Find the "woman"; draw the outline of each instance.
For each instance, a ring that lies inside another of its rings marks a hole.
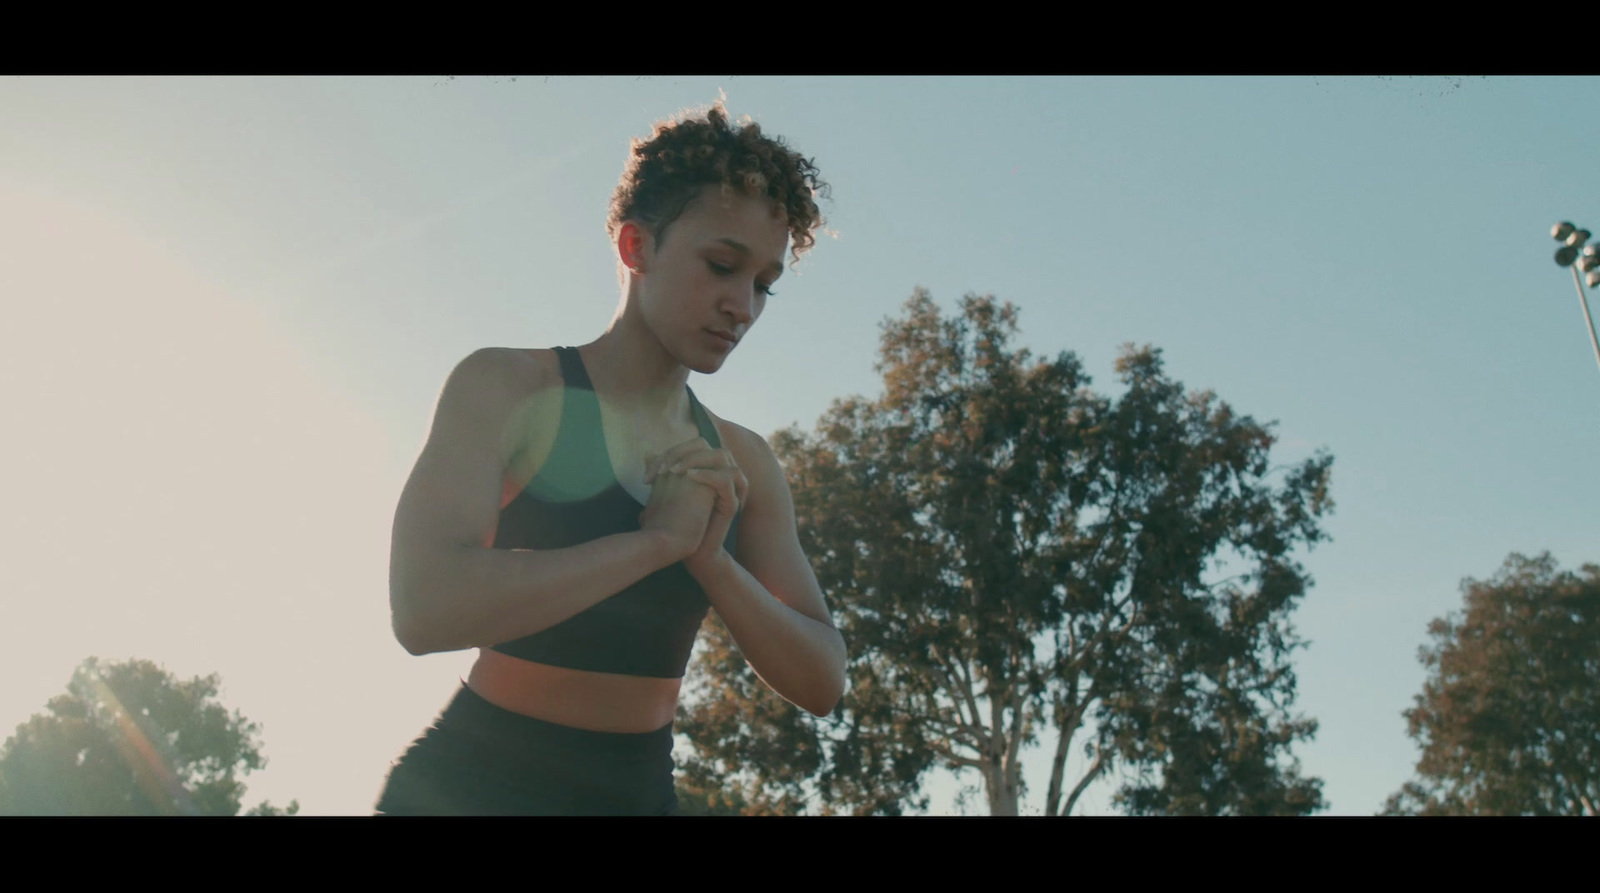
[[[817,716],[832,711],[844,688],[845,648],[798,541],[791,497],[781,468],[763,438],[704,410],[686,384],[689,372],[715,373],[760,316],[790,246],[797,261],[822,223],[813,196],[823,186],[813,165],[752,123],[732,128],[720,103],[701,116],[657,125],[650,141],[635,141],[606,223],[621,264],[622,296],[617,314],[601,337],[579,348],[478,350],[460,363],[444,385],[429,438],[399,501],[392,542],[391,603],[396,638],[414,655],[476,647],[481,651],[462,689],[392,769],[377,808],[380,814],[673,814],[677,807],[672,778],[672,722],[693,639],[709,607],[718,613],[754,670],[776,692]]]

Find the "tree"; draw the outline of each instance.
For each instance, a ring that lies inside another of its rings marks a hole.
[[[1429,675],[1412,708],[1404,712],[1410,735],[1423,748],[1414,779],[1387,800],[1385,811],[1390,814],[1459,815],[1598,815],[1600,804],[1600,565],[1583,564],[1580,574],[1559,571],[1548,552],[1532,558],[1513,553],[1490,581],[1463,580],[1464,610],[1430,622],[1431,645],[1418,650]]]
[[[826,813],[893,814],[927,807],[921,783],[935,765],[977,775],[992,814],[1015,815],[1026,788],[1018,757],[1023,747],[1049,734],[1052,760],[1042,812],[1066,816],[1094,780],[1120,769],[1117,803],[1128,813],[1303,814],[1322,808],[1321,781],[1302,777],[1288,749],[1315,734],[1316,722],[1289,714],[1296,684],[1289,657],[1300,646],[1287,617],[1311,581],[1290,552],[1326,539],[1317,522],[1333,505],[1328,493],[1332,459],[1324,452],[1288,470],[1268,468],[1271,431],[1206,392],[1190,394],[1164,373],[1159,350],[1126,346],[1115,367],[1126,391],[1117,401],[1095,394],[1075,354],[1040,362],[1007,344],[1017,331],[1015,306],[969,295],[948,320],[920,288],[883,330],[878,366],[886,388],[880,399],[837,399],[809,436],[792,427],[772,437],[790,480],[804,546],[851,651],[850,689],[832,716],[816,721],[760,685],[715,617],[709,621],[680,728],[695,745],[687,769],[778,811],[801,811],[810,794]],[[1074,742],[1081,742],[1088,768],[1075,780],[1065,773]]]
[[[722,779],[710,778],[701,766],[695,766],[677,774],[675,780],[680,815],[688,817],[711,816],[734,816],[764,814],[773,814],[772,810],[763,808],[764,804],[752,804],[745,796],[745,792],[740,788],[724,788],[718,783]]]
[[[215,701],[221,680],[214,674],[182,681],[150,661],[102,662],[91,656],[74,673],[66,692],[49,700],[46,713],[33,715],[0,748],[0,815],[237,815],[244,786],[239,777],[266,764],[257,738],[260,727]],[[249,815],[294,815],[298,810],[297,800],[282,809],[262,801]]]

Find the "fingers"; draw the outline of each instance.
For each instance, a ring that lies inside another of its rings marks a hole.
[[[683,474],[688,479],[709,487],[713,491],[715,500],[714,509],[715,514],[730,516],[736,513],[738,507],[732,482],[726,475],[703,469],[691,469]]]
[[[708,442],[702,437],[696,437],[670,447],[659,456],[647,457],[646,462],[646,482],[649,483],[663,469],[669,468],[680,461],[683,457],[710,449]]]
[[[715,450],[707,449],[687,454],[679,458],[673,464],[663,466],[673,473],[682,473],[692,468],[710,469],[737,468],[736,463],[730,451],[723,449]]]
[[[652,482],[655,476],[665,472],[680,474],[694,468],[711,469],[736,468],[737,464],[730,450],[706,448],[681,452],[676,455],[666,454],[655,463],[653,467],[647,465],[646,483]]]
[[[664,452],[660,463],[664,468],[680,460],[683,456],[710,449],[709,443],[702,437],[695,437],[673,446]]]
[[[743,504],[745,495],[748,489],[748,482],[744,474],[736,467],[725,467],[721,468],[691,468],[682,473],[689,479],[709,487],[716,493],[717,507],[718,513],[730,516],[737,513]]]

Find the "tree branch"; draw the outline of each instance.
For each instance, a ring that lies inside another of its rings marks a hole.
[[[989,753],[996,762],[1001,762],[1003,758],[1002,741],[1005,730],[1004,719],[1005,698],[1003,692],[997,692],[995,683],[991,679],[988,698],[990,710],[991,728],[989,739]]]
[[[966,661],[962,660],[955,663],[953,669],[957,671],[957,675],[963,684],[959,687],[957,693],[963,695],[970,710],[973,724],[981,727],[981,711],[976,702],[976,698],[973,688],[972,675]]]
[[[1123,488],[1126,478],[1120,476],[1110,498],[1107,502],[1107,518],[1103,520],[1104,529],[1086,566],[1086,570],[1097,564],[1100,556],[1100,551],[1111,538],[1111,533],[1122,519],[1120,512]]]
[[[1069,672],[1077,673],[1082,671],[1084,658],[1104,644],[1114,635],[1120,640],[1126,637],[1140,617],[1140,612],[1134,610],[1120,629],[1113,632],[1109,619],[1106,625],[1100,628],[1095,635],[1071,660],[1067,668]],[[1132,602],[1133,594],[1131,589],[1122,601],[1114,605],[1107,613],[1108,618],[1114,616]]]
[[[972,748],[979,753],[983,752],[983,742],[987,731],[980,726],[976,726],[965,723],[952,722],[937,716],[933,716],[923,720],[928,723],[944,727],[945,733],[952,739]]]
[[[1063,716],[1058,731],[1058,741],[1052,760],[1052,766],[1050,780],[1046,798],[1045,815],[1055,815],[1059,804],[1064,773],[1064,764],[1070,745],[1071,740],[1075,735],[1082,713],[1081,707],[1077,705],[1076,691],[1077,681],[1074,676],[1069,696],[1072,707],[1058,701],[1056,706]]]
[[[968,716],[962,711],[963,701],[960,696],[964,688],[958,684],[952,672],[947,659],[936,646],[930,646],[930,654],[934,659],[934,665],[945,686],[949,690],[949,694],[958,716],[964,723],[968,722]],[[978,724],[979,718],[975,711],[970,721],[974,724]]]
[[[1061,815],[1070,815],[1071,811],[1079,797],[1086,788],[1101,772],[1105,768],[1106,762],[1105,751],[1097,748],[1096,760],[1089,770],[1077,784],[1071,793]]]
[[[931,748],[936,755],[958,766],[978,769],[988,779],[991,764],[982,760],[959,755],[936,744]]]
[[[1013,723],[1009,735],[1009,740],[1005,757],[1005,767],[1016,766],[1024,729],[1026,724],[1023,708],[1028,693],[1023,685],[1014,683],[1012,696],[1009,710],[1013,718]]]

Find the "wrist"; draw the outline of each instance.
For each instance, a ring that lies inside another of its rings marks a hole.
[[[714,553],[704,556],[692,555],[683,560],[690,573],[703,588],[709,588],[719,578],[726,575],[734,563],[731,555],[723,548],[719,546]]]
[[[640,530],[646,546],[646,551],[652,571],[658,570],[683,560],[685,556],[682,546],[666,533],[658,530]]]

